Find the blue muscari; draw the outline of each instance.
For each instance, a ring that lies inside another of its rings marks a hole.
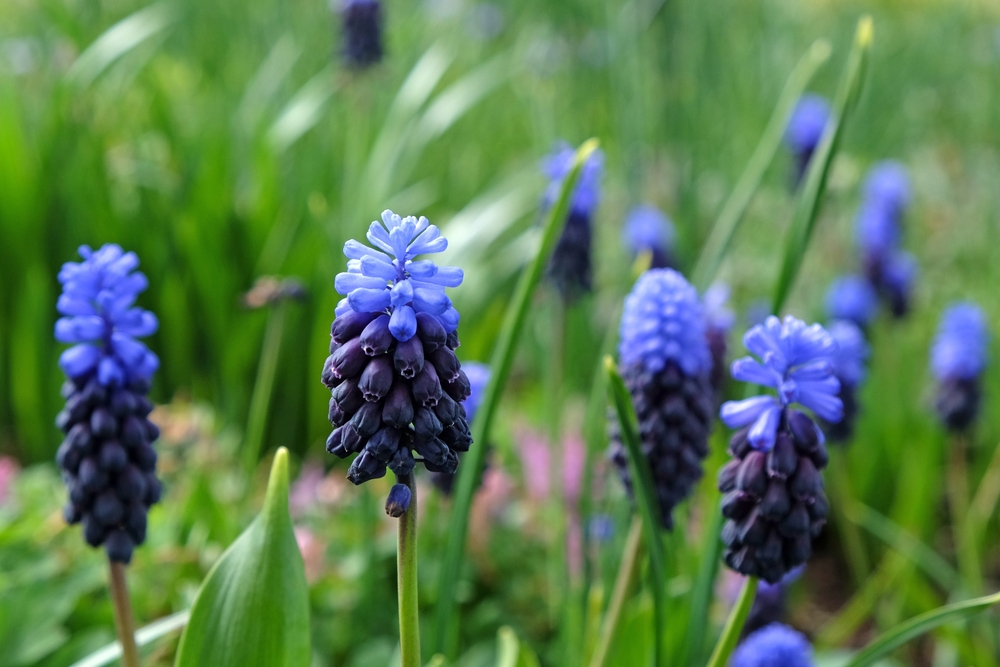
[[[886,160],[877,163],[870,168],[866,177],[863,187],[863,192],[866,202],[883,210],[898,221],[910,205],[912,196],[909,178],[905,167],[896,160]]]
[[[651,268],[672,268],[674,263],[673,248],[675,233],[673,223],[667,215],[653,205],[642,205],[633,208],[627,215],[623,231],[623,241],[633,257],[647,251],[651,253]]]
[[[862,382],[866,374],[866,363],[870,353],[870,349],[863,332],[855,323],[849,320],[835,320],[828,327],[831,335],[836,343],[836,349],[832,356],[834,372],[842,387],[846,385],[852,388],[858,387]]]
[[[474,420],[485,394],[486,387],[489,381],[491,373],[488,365],[477,362],[468,362],[463,364],[463,368],[468,378],[470,386],[470,393],[463,403],[466,414],[467,421],[471,424]]]
[[[342,24],[342,35],[343,43],[341,49],[345,61],[350,67],[363,68],[377,63],[383,58],[383,48],[382,39],[383,25],[382,6],[380,0],[343,0],[340,9]]]
[[[728,335],[735,323],[736,318],[734,312],[727,306],[730,295],[730,288],[726,283],[716,282],[709,287],[703,295],[702,301],[704,308],[706,335],[712,359],[712,369],[710,375],[710,380],[717,397],[721,396],[723,387],[726,377],[726,359],[728,348]]]
[[[860,276],[852,275],[846,275],[837,278],[831,285],[826,294],[826,309],[828,317],[833,320],[846,320],[852,322],[862,329],[867,329],[876,315],[878,306],[878,297],[870,282]]]
[[[604,157],[603,151],[597,150],[592,153],[583,166],[570,201],[570,211],[589,219],[595,211],[600,201],[600,183],[603,171]],[[547,209],[555,204],[564,179],[572,169],[576,151],[566,142],[560,140],[543,163],[542,170],[550,180],[543,199],[543,208]]]
[[[804,154],[811,155],[818,145],[820,141],[831,114],[829,103],[824,97],[816,94],[806,94],[799,99],[789,119],[784,136],[785,142],[796,155]]]
[[[836,344],[828,332],[818,324],[809,325],[789,315],[782,321],[771,315],[765,322],[750,329],[744,337],[744,343],[749,351],[761,358],[761,362],[749,357],[736,360],[732,366],[733,379],[757,384],[777,390],[777,396],[760,396],[738,401],[730,401],[723,404],[720,413],[722,421],[731,428],[740,428],[753,424],[748,433],[749,444],[760,451],[768,452],[773,446],[783,410],[797,403],[807,407],[828,422],[840,421],[843,407],[837,394],[841,385],[834,375],[833,356],[836,351]]]
[[[812,648],[805,636],[787,626],[776,623],[752,633],[738,646],[729,663],[729,667],[814,667]]]
[[[967,302],[952,304],[943,314],[933,345],[931,355],[931,369],[936,379],[940,381],[951,379],[974,379],[979,377],[985,367],[988,339],[985,315],[977,304]]]

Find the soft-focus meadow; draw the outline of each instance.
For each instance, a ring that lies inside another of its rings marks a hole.
[[[7,0],[0,4],[0,629],[0,666],[65,666],[114,639],[103,561],[60,516],[65,494],[52,459],[62,436],[52,423],[61,406],[59,346],[53,339],[58,268],[83,244],[117,243],[138,253],[151,286],[138,303],[159,315],[161,329],[148,343],[163,361],[153,387],[165,497],[151,513],[149,536],[129,571],[140,625],[189,607],[201,578],[261,507],[269,459],[279,445],[293,453],[292,512],[310,583],[313,666],[389,665],[396,650],[395,522],[382,512],[388,479],[353,488],[345,479],[347,464],[325,453],[328,391],[320,383],[346,238],[359,237],[383,209],[428,216],[452,242],[444,262],[465,268],[466,282],[451,294],[462,317],[460,359],[488,361],[517,274],[534,253],[544,180],[538,165],[555,141],[599,138],[606,157],[603,200],[595,217],[595,293],[569,308],[561,369],[552,367],[557,298],[550,287],[538,291],[491,439],[488,468],[474,502],[465,564],[459,573],[440,570],[451,505],[420,476],[420,574],[425,636],[431,635],[439,576],[457,577],[462,622],[455,665],[494,665],[498,628],[509,625],[549,665],[576,665],[592,646],[630,522],[631,506],[605,456],[605,396],[592,390],[604,338],[631,283],[631,259],[620,242],[624,213],[636,203],[651,202],[672,215],[681,267],[689,269],[767,124],[789,72],[814,40],[828,37],[833,53],[809,88],[832,97],[860,14],[873,15],[875,38],[867,83],[836,160],[814,238],[785,310],[811,322],[824,320],[823,295],[834,276],[857,269],[852,226],[865,170],[878,159],[897,158],[909,169],[914,195],[902,242],[921,266],[912,315],[899,322],[882,315],[870,333],[873,350],[856,437],[846,449],[832,449],[838,481],[827,480],[834,514],[805,573],[791,589],[787,620],[811,637],[824,664],[900,621],[943,604],[994,591],[1000,581],[1000,410],[1000,371],[987,368],[983,414],[969,444],[971,555],[959,567],[944,475],[952,444],[932,415],[928,350],[939,315],[949,301],[970,298],[983,307],[996,335],[1000,329],[1000,6],[993,2],[790,0],[549,0],[482,3],[448,0],[385,3],[387,58],[363,73],[340,64],[338,22],[324,0],[168,0],[146,6],[134,0]],[[730,284],[739,321],[730,340],[730,355],[741,355],[746,309],[772,294],[795,201],[789,186],[790,156],[780,151],[756,194],[718,277]],[[679,656],[707,518],[718,509],[715,477],[730,432],[717,423],[705,477],[667,540],[670,647]],[[967,625],[946,626],[898,651],[891,665],[1000,665],[998,616],[990,612]],[[649,598],[631,598],[611,665],[641,664],[630,652],[648,643]],[[306,298],[255,309],[247,293],[265,276],[297,278]],[[848,566],[841,531],[848,521],[860,532],[869,575],[859,580]],[[738,584],[721,568],[711,618],[721,625]],[[177,635],[155,644],[145,664],[171,665]]]

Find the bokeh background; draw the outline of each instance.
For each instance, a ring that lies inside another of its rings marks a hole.
[[[112,638],[101,560],[59,516],[62,494],[52,459],[61,437],[52,420],[60,408],[59,346],[53,339],[58,268],[83,244],[114,242],[138,253],[152,286],[139,300],[162,321],[150,344],[163,361],[153,389],[164,434],[159,451],[168,494],[151,516],[150,537],[131,570],[141,624],[187,607],[203,574],[259,508],[268,453],[286,445],[300,462],[293,509],[312,582],[315,666],[387,664],[395,648],[394,529],[379,507],[387,487],[353,488],[342,479],[347,465],[325,454],[327,392],[320,383],[345,239],[359,237],[383,209],[428,216],[452,241],[446,261],[463,266],[468,279],[452,296],[463,317],[461,359],[487,361],[517,272],[531,256],[545,181],[538,164],[556,141],[598,137],[606,154],[604,197],[596,217],[596,291],[569,310],[561,411],[547,403],[555,296],[541,289],[502,409],[484,488],[476,499],[467,566],[462,573],[462,665],[491,664],[497,627],[511,624],[548,665],[570,664],[589,630],[579,591],[610,587],[628,520],[628,502],[604,458],[590,394],[601,342],[630,283],[629,258],[620,241],[624,213],[636,203],[654,203],[674,218],[681,264],[689,268],[766,125],[787,75],[814,39],[829,38],[834,52],[810,88],[831,97],[860,14],[874,16],[875,40],[867,86],[833,169],[823,213],[787,311],[809,320],[823,320],[823,295],[832,277],[857,268],[852,227],[864,171],[877,159],[898,158],[909,170],[916,200],[906,219],[904,244],[921,265],[913,314],[901,323],[882,318],[872,332],[873,356],[857,438],[845,454],[853,496],[949,563],[954,550],[943,499],[948,440],[931,416],[927,352],[939,313],[951,299],[974,299],[999,328],[1000,160],[1000,4],[988,1],[727,0],[422,0],[385,2],[387,58],[361,73],[340,63],[339,18],[323,0],[7,0],[0,5],[0,455],[0,666],[67,665]],[[897,533],[865,531],[876,584],[853,583],[831,527],[815,561],[792,593],[791,619],[823,645],[855,646],[890,624],[960,595],[933,573],[903,557]],[[721,271],[738,314],[771,293],[795,199],[789,187],[790,156],[781,154],[769,170]],[[987,490],[979,550],[986,589],[1000,577],[995,504],[999,482],[1000,372],[986,372],[987,409],[973,438],[970,485]],[[692,550],[714,481],[709,474],[672,538],[671,598],[680,606],[696,569]],[[431,610],[450,501],[423,487],[422,599]],[[265,276],[295,277],[305,289],[305,300],[252,309],[244,296]],[[920,665],[964,655],[960,631],[943,631],[902,654]],[[590,461],[579,498],[565,497],[577,461]],[[174,644],[159,644],[150,664],[169,664]],[[726,435],[719,426],[713,446],[721,454]]]

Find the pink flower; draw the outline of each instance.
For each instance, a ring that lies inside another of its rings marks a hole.
[[[309,529],[303,526],[297,526],[294,530],[297,543],[304,562],[307,581],[311,583],[315,582],[319,577],[323,569],[324,548],[313,532]]]
[[[536,431],[529,429],[523,429],[518,438],[518,451],[521,459],[527,493],[531,499],[540,502],[546,500],[550,494],[551,456],[547,439]]]
[[[564,498],[568,504],[575,507],[580,499],[586,460],[586,446],[579,432],[574,431],[565,435],[563,441],[562,481]]]
[[[20,471],[20,467],[15,459],[4,456],[0,458],[0,505],[5,503],[10,492],[14,481]]]

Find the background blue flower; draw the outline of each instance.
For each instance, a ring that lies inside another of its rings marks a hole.
[[[987,354],[988,334],[985,317],[979,306],[968,301],[951,305],[943,314],[931,352],[931,369],[937,380],[956,379],[970,380],[978,377],[985,367]]]
[[[650,205],[640,205],[630,210],[626,217],[623,233],[623,238],[626,246],[634,256],[646,251],[652,252],[652,268],[666,268],[672,259],[675,231],[672,220],[657,207]]]
[[[878,307],[878,299],[876,291],[869,281],[859,276],[847,275],[836,278],[826,293],[826,310],[829,318],[835,320],[848,320],[863,328],[869,327],[876,314]]]
[[[590,218],[600,201],[600,188],[604,162],[604,152],[596,149],[584,164],[572,195],[570,205],[571,212]],[[564,179],[572,169],[575,151],[568,143],[560,140],[543,163],[541,170],[551,179],[543,198],[543,208],[548,208],[555,204]]]
[[[812,648],[805,636],[789,627],[781,624],[775,623],[752,633],[738,646],[729,663],[730,667],[814,667]]]
[[[784,138],[786,143],[792,151],[798,154],[811,154],[819,143],[831,113],[829,102],[823,96],[816,94],[805,94],[798,101],[790,117],[785,131]]]

